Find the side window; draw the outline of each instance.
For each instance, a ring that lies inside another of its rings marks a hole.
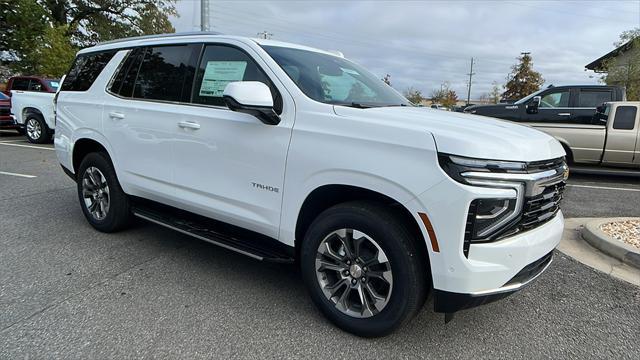
[[[190,98],[190,94],[197,60],[198,52],[201,47],[198,43],[193,45],[167,46],[162,46],[150,48],[146,51],[138,72],[133,91],[133,97],[135,98],[155,100],[189,102]]]
[[[11,90],[28,90],[29,86],[29,79],[25,79],[18,78],[14,79],[12,85]]]
[[[579,94],[578,107],[595,108],[602,105],[603,103],[612,101],[612,91],[608,90],[590,90],[582,89]]]
[[[125,59],[119,68],[117,73],[109,89],[112,93],[125,97],[131,97],[132,95],[135,82],[141,62],[145,53],[146,49],[142,48],[137,48],[130,51]]]
[[[616,108],[615,116],[613,125],[613,129],[626,130],[630,130],[634,129],[636,119],[637,107],[633,106],[620,106]]]
[[[42,83],[38,80],[31,79],[33,80],[30,80],[28,91],[36,91],[40,92],[45,90],[44,89]]]
[[[569,107],[569,100],[570,94],[569,90],[562,90],[560,91],[552,92],[542,96],[540,106],[542,108],[550,108]]]
[[[61,91],[84,91],[88,90],[107,64],[112,58],[116,51],[106,51],[104,52],[92,53],[79,55],[75,60],[61,87]]]
[[[282,107],[282,100],[277,90],[267,76],[249,55],[242,51],[233,47],[221,45],[206,45],[198,70],[193,91],[192,103],[220,106],[226,106],[222,96],[225,88],[228,83],[236,81],[258,81],[266,84],[271,90],[272,95],[274,99],[274,108],[277,113],[281,113]]]

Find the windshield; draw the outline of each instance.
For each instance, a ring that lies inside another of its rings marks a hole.
[[[47,84],[50,87],[55,90],[57,90],[59,86],[59,80],[44,80]]]
[[[410,102],[399,94],[389,86],[363,68],[342,58],[334,56],[311,51],[274,46],[263,46],[264,50],[271,56],[293,81],[308,97],[319,102],[330,104],[365,108],[372,107],[395,106],[409,106]]]
[[[6,94],[0,92],[0,100],[8,100],[9,98],[9,97],[5,95]]]
[[[545,89],[541,89],[523,98],[515,102],[514,104],[521,104],[525,103],[535,96],[536,96],[545,90],[547,90],[547,88],[543,88]]]

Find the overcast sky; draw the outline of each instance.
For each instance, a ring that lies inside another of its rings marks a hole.
[[[255,37],[258,32],[269,31],[273,39],[302,44],[328,50],[340,50],[348,58],[364,66],[380,77],[390,73],[393,87],[400,91],[412,86],[427,95],[445,81],[449,82],[460,98],[466,98],[470,58],[475,57],[472,99],[490,91],[494,81],[502,85],[516,58],[522,51],[532,52],[535,69],[543,74],[547,85],[598,83],[598,76],[583,69],[585,65],[613,49],[613,43],[622,31],[640,26],[640,0],[624,1],[336,1],[233,1],[210,0],[210,29],[228,34]],[[177,32],[200,30],[200,0],[177,0],[178,18],[171,18]]]

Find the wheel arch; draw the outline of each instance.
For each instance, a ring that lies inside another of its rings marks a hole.
[[[295,226],[295,233],[294,233],[296,256],[298,258],[301,243],[306,233],[314,219],[325,210],[335,205],[346,202],[355,201],[369,201],[382,204],[390,208],[407,227],[415,237],[418,248],[427,262],[427,265],[430,269],[429,258],[429,253],[426,244],[426,240],[419,224],[408,208],[398,201],[393,198],[379,192],[359,186],[340,184],[327,184],[316,188],[308,194],[299,210]]]
[[[88,154],[92,152],[102,152],[106,153],[113,163],[112,157],[109,152],[105,146],[98,141],[92,138],[84,137],[85,138],[80,138],[75,141],[72,152],[72,160],[73,172],[77,174],[78,168],[84,157]]]
[[[567,163],[572,164],[574,160],[573,153],[569,144],[567,140],[564,139],[559,137],[555,137],[558,142],[560,142],[560,143],[564,150],[565,150]]]

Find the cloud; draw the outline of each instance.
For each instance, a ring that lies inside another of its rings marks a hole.
[[[255,37],[258,32],[267,31],[277,40],[293,42],[324,49],[342,51],[346,57],[359,63],[381,77],[391,73],[393,86],[400,91],[412,86],[427,94],[447,80],[460,97],[466,95],[470,58],[475,57],[472,97],[476,98],[490,90],[494,81],[503,84],[517,56],[523,51],[531,51],[534,61],[534,68],[542,73],[548,85],[597,83],[598,76],[584,70],[584,65],[613,49],[612,44],[622,31],[640,26],[640,1],[599,2],[593,1],[332,1],[230,1],[210,0],[210,23],[215,31],[231,34]],[[171,20],[178,31],[190,31],[200,28],[199,0],[180,0],[176,6],[181,17]]]

